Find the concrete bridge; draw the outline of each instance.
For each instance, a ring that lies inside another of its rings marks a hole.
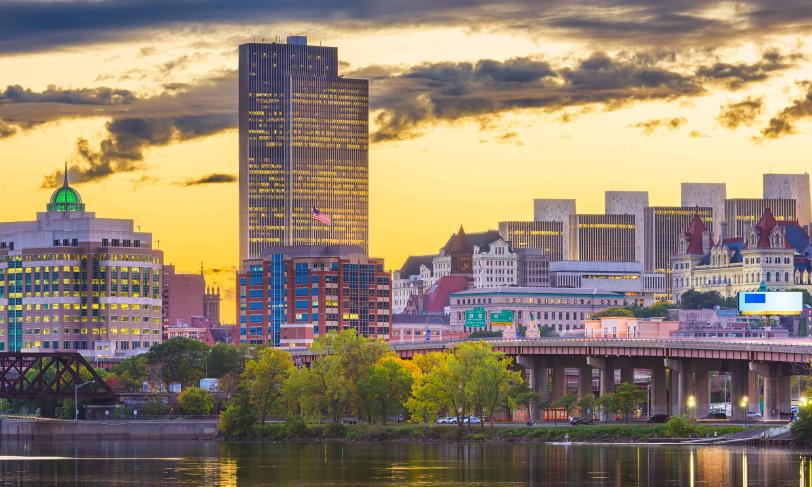
[[[488,339],[495,350],[513,357],[517,366],[523,368],[531,386],[546,398],[553,401],[566,394],[566,376],[575,373],[578,377],[578,397],[594,392],[594,378],[598,383],[597,392],[604,394],[613,390],[617,381],[617,370],[621,382],[633,382],[635,370],[647,370],[650,374],[650,414],[689,414],[700,418],[708,415],[710,402],[709,377],[714,373],[731,375],[730,403],[733,420],[745,420],[746,411],[758,412],[762,390],[764,399],[764,419],[779,419],[789,416],[791,399],[790,379],[794,375],[809,374],[812,358],[812,339],[760,340],[702,339],[604,339],[553,338],[549,339]],[[461,342],[392,343],[392,349],[403,358],[435,351],[443,351]],[[298,364],[307,364],[317,356],[308,350],[295,350],[292,355]],[[688,396],[695,398],[695,408],[688,410]],[[742,399],[746,397],[749,401],[743,408]]]

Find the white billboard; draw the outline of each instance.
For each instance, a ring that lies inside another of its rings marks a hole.
[[[739,310],[742,315],[800,315],[803,307],[803,293],[799,292],[741,292],[738,297],[739,299]]]

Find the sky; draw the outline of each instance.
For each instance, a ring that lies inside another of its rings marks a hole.
[[[653,205],[679,205],[679,182],[727,182],[729,197],[760,197],[762,172],[808,172],[812,121],[812,5],[807,0],[685,1],[449,0],[445,1],[307,0],[74,0],[44,1],[0,0],[0,163],[4,169],[2,221],[31,219],[44,207],[68,160],[70,177],[90,210],[103,217],[130,218],[144,231],[151,231],[168,261],[187,273],[203,266],[208,282],[223,288],[223,322],[234,322],[234,274],[238,261],[237,116],[237,46],[242,42],[282,40],[289,35],[307,35],[311,44],[338,46],[341,74],[370,79],[370,252],[395,269],[410,255],[435,253],[462,223],[468,232],[495,229],[499,220],[532,220],[533,198],[577,198],[579,212],[603,212],[604,190],[648,190]]]

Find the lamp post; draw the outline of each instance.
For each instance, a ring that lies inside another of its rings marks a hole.
[[[743,396],[741,399],[740,403],[740,407],[743,409],[744,413],[744,425],[746,428],[747,422],[747,416],[748,412],[747,407],[749,400],[747,396]]]
[[[689,411],[689,415],[690,415],[692,410],[693,410],[693,419],[696,420],[696,401],[695,396],[691,395],[687,398],[687,407]]]
[[[78,411],[79,413],[78,404],[78,391],[80,388],[95,382],[95,380],[92,380],[75,386],[75,391],[74,404],[75,412],[74,421],[78,421]]]

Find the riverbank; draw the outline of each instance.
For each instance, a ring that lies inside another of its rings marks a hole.
[[[354,425],[328,424],[306,425],[299,423],[275,423],[255,426],[252,436],[226,439],[236,441],[316,441],[381,442],[392,441],[425,442],[558,442],[566,441],[579,442],[604,442],[608,443],[657,441],[672,438],[708,438],[729,435],[760,427],[744,427],[736,425],[691,425],[690,431],[675,435],[665,424],[610,424],[567,426],[497,426],[476,426],[412,425],[408,424],[388,425]]]
[[[182,420],[96,421],[76,421],[49,419],[13,419],[3,418],[0,422],[0,437],[5,438],[49,440],[68,440],[79,439],[83,441],[104,440],[214,440],[218,435],[216,420]]]

